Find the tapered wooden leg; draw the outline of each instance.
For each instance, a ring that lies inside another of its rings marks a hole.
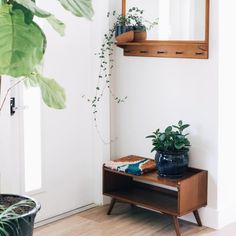
[[[108,210],[107,215],[110,215],[113,208],[116,202],[116,199],[112,198],[110,205]]]
[[[175,216],[173,216],[174,226],[175,226],[176,236],[181,236],[180,231],[179,222],[177,217]]]
[[[196,211],[193,211],[193,213],[197,222],[200,227],[202,226],[202,223],[199,215],[198,210],[194,210]]]

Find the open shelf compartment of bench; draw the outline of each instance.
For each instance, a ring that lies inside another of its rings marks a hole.
[[[177,235],[180,235],[179,227],[177,218],[191,212],[193,212],[198,223],[201,227],[201,222],[197,210],[202,207],[207,205],[207,171],[193,168],[188,168],[185,176],[179,179],[174,179],[160,178],[155,171],[138,176],[128,174],[116,171],[103,167],[103,194],[112,198],[111,204],[108,213],[110,214],[116,200],[128,203],[166,214],[173,217]]]

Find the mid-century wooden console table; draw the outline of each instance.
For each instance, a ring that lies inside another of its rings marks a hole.
[[[153,210],[171,216],[173,219],[175,227],[176,235],[180,236],[180,232],[178,218],[179,217],[191,212],[193,213],[199,226],[203,226],[198,213],[198,209],[207,205],[207,171],[192,168],[188,168],[186,175],[182,178],[178,179],[172,179],[160,178],[155,171],[138,176],[128,174],[116,171],[103,167],[103,194],[112,197],[109,209],[107,214],[110,214],[114,205],[117,200]],[[165,186],[174,187],[174,189],[166,189]],[[148,183],[139,182],[138,180],[144,181],[148,181]],[[154,183],[161,185],[162,186],[155,186]]]

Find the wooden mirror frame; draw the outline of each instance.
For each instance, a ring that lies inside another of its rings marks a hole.
[[[188,58],[205,59],[209,59],[209,50],[208,52],[209,44],[209,20],[210,0],[206,0],[205,15],[205,40],[201,41],[189,40],[148,40],[141,42],[117,43],[117,46],[123,48],[125,56],[134,56],[153,57],[157,57],[180,58]],[[122,0],[122,15],[126,16],[126,0]]]

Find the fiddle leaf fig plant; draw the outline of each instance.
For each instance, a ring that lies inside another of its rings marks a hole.
[[[44,18],[62,37],[64,34],[65,26],[63,22],[58,19],[51,13],[38,7],[36,4],[35,0],[0,0],[0,75],[2,76],[7,75],[16,78],[24,78],[23,80],[27,86],[39,87],[41,90],[43,100],[45,104],[52,108],[61,109],[65,107],[65,102],[66,98],[64,90],[55,80],[46,78],[39,73],[38,69],[42,63],[47,44],[47,39],[41,27],[34,21],[34,17]],[[63,8],[69,11],[76,16],[91,19],[93,15],[92,0],[55,0],[61,4]]]
[[[165,130],[164,132],[160,132],[160,129],[157,129],[153,134],[146,137],[147,138],[151,138],[152,140],[153,148],[150,152],[156,151],[169,152],[174,153],[185,152],[189,151],[190,143],[190,142],[186,136],[188,136],[188,134],[184,134],[183,131],[190,126],[189,124],[185,124],[180,120],[177,125],[168,126]]]

